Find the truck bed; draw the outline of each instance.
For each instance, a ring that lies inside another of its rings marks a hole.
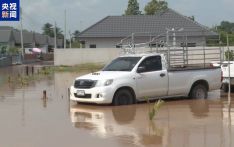
[[[209,64],[204,64],[206,65],[202,64],[190,64],[192,65],[180,66],[175,66],[168,68],[168,71],[172,71],[170,72],[176,71],[180,71],[193,70],[197,70],[212,69],[216,69],[221,67],[216,67],[212,66]]]

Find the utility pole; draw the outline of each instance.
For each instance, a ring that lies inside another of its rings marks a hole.
[[[173,33],[173,47],[175,50],[176,46],[176,41],[175,28],[172,28],[171,30]]]
[[[64,34],[64,49],[66,49],[66,10],[65,8],[64,15],[64,31],[65,29]]]
[[[72,39],[70,31],[69,30],[69,34],[70,44],[70,49],[71,47],[71,43]]]
[[[133,51],[135,55],[135,46],[134,35],[136,34],[132,33],[131,39],[132,51],[132,53]]]
[[[228,103],[229,107],[231,103],[231,98],[230,94],[231,90],[231,84],[230,71],[230,54],[229,41],[229,37],[227,33],[227,42],[228,56],[228,70],[229,84],[228,98]]]
[[[168,68],[170,68],[170,54],[169,41],[169,29],[166,29],[166,38],[167,52],[167,56]]]
[[[80,29],[82,32],[83,28],[82,23],[84,22],[80,21]]]
[[[54,49],[58,48],[57,47],[57,35],[56,30],[57,26],[56,28],[56,21],[54,24]]]
[[[23,24],[22,20],[23,22],[22,17],[22,8],[20,8],[20,31],[21,45],[21,51],[22,59],[24,59],[24,53],[25,53],[24,49],[23,36]]]

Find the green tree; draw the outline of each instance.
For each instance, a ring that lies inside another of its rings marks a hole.
[[[190,20],[195,21],[195,17],[193,16],[188,17]]]
[[[53,25],[49,23],[48,23],[44,24],[44,26],[42,28],[43,34],[46,35],[50,36],[50,37],[54,36],[53,27]]]
[[[56,34],[57,38],[63,38],[64,36],[63,31],[60,29],[62,28],[56,27]],[[54,37],[54,34],[51,36]],[[53,29],[54,29],[54,28],[53,27]]]
[[[234,54],[233,50],[229,50],[231,51],[226,51],[225,54],[225,59],[227,60],[234,61]]]
[[[232,22],[227,21],[223,21],[219,24],[221,25],[215,26],[213,27],[212,30],[220,34],[220,39],[223,45],[227,45],[227,35],[228,33],[229,41],[229,45],[232,46],[234,45],[234,23]]]
[[[20,49],[15,47],[11,47],[8,49],[8,53],[11,55],[16,55],[20,53]]]
[[[54,37],[54,26],[52,24],[48,23],[47,23],[43,25],[42,30],[44,35],[47,35],[51,37]],[[63,38],[64,37],[63,32],[61,29],[62,28],[56,27],[56,34],[57,38]]]
[[[141,11],[139,11],[139,2],[138,4],[137,0],[129,0],[128,2],[128,6],[126,10],[125,9],[125,14],[123,15],[140,15],[141,13]]]
[[[80,42],[78,41],[74,41],[73,43],[72,41],[72,45],[71,43],[72,48],[80,48]]]
[[[1,47],[0,45],[0,54],[6,54],[7,52],[7,46],[6,45],[2,45]]]
[[[155,0],[151,0],[145,7],[144,10],[146,15],[153,15],[159,11],[162,11],[168,8],[168,5],[166,1]]]
[[[234,23],[232,23],[228,21],[222,21],[220,25],[220,26],[217,27],[218,30],[224,31],[230,34],[233,33],[234,33]]]
[[[80,33],[80,31],[79,30],[75,30],[72,34],[74,39],[77,40],[78,40],[78,36]]]
[[[80,48],[80,42],[78,38],[78,36],[80,33],[80,31],[79,30],[75,30],[72,34],[73,37],[72,44],[71,43],[72,48]]]

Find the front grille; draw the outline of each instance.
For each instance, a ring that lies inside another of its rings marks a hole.
[[[77,93],[74,93],[74,96],[77,98],[87,98],[87,99],[92,97],[92,95],[90,94],[86,94],[83,96],[78,96]]]
[[[85,80],[81,79],[83,80],[76,80],[74,84],[75,89],[76,88],[87,89],[93,88],[96,84],[97,81],[93,80],[87,80],[83,79]]]

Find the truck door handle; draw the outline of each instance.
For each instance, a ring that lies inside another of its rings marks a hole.
[[[165,75],[165,73],[162,73],[161,72],[160,77],[164,77]]]

